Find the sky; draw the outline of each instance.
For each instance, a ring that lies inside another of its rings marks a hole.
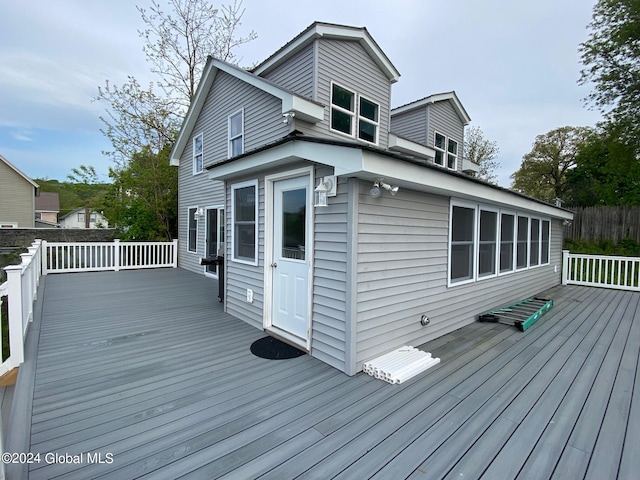
[[[256,31],[258,38],[236,50],[241,66],[252,66],[269,56],[316,20],[366,28],[402,75],[392,89],[392,108],[430,95],[455,90],[472,120],[470,126],[480,127],[486,139],[497,142],[501,167],[497,170],[499,184],[508,188],[511,174],[519,168],[523,155],[531,151],[535,137],[562,126],[593,126],[602,118],[598,112],[587,108],[583,101],[593,86],[577,84],[581,68],[578,45],[589,37],[587,27],[596,0],[539,0],[531,3],[508,0],[327,0],[243,0],[244,14],[240,34]],[[113,162],[101,152],[110,150],[110,144],[101,132],[106,104],[93,101],[106,80],[121,85],[131,75],[144,84],[154,80],[142,50],[143,42],[137,31],[145,27],[135,6],[148,7],[152,0],[31,0],[27,2],[0,0],[0,153],[29,177],[65,180],[72,169],[84,165],[94,166],[101,180],[108,181],[108,169]]]

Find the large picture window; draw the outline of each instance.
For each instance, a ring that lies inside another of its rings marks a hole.
[[[473,279],[474,254],[475,234],[475,209],[461,206],[453,206],[451,216],[451,247],[450,278],[452,282],[459,282]]]
[[[236,261],[253,264],[257,264],[257,217],[257,181],[239,183],[231,186],[232,203],[232,259]]]
[[[449,285],[466,283],[511,273],[512,272],[549,264],[550,254],[551,221],[516,212],[505,212],[478,204],[455,201],[451,203],[449,258]]]

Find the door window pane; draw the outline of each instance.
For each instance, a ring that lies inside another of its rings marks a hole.
[[[305,187],[301,189],[286,191],[282,193],[282,258],[305,260],[306,222],[306,200],[307,192]]]

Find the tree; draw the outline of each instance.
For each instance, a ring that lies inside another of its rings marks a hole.
[[[97,99],[108,103],[107,115],[101,118],[105,126],[103,132],[111,142],[113,150],[105,153],[111,156],[116,166],[109,171],[114,184],[109,201],[109,215],[114,217],[116,224],[127,232],[127,237],[142,240],[170,239],[176,237],[177,213],[177,169],[170,167],[168,157],[187,109],[193,97],[208,55],[212,55],[222,60],[233,62],[237,60],[233,51],[238,46],[255,38],[254,31],[242,38],[237,33],[244,12],[241,1],[218,9],[205,0],[168,0],[172,13],[165,13],[155,0],[149,10],[137,7],[146,28],[138,32],[144,41],[144,50],[152,72],[158,75],[158,81],[144,89],[132,75],[122,87],[107,81],[98,91]]]
[[[576,165],[576,156],[578,152],[578,147],[585,142],[592,129],[585,127],[567,127],[555,129],[545,134],[536,137],[532,150],[524,156],[519,170],[512,174],[512,189],[519,192],[550,203],[555,203],[556,199],[565,200],[566,182],[567,172]]]
[[[620,140],[619,134],[611,124],[597,132],[593,132],[579,148],[576,158],[576,168],[571,170],[567,174],[567,203],[576,206],[613,205],[640,205],[640,166],[632,146]]]
[[[475,126],[467,129],[465,133],[464,150],[464,156],[465,158],[478,164],[480,168],[476,177],[497,185],[497,176],[495,172],[501,165],[495,159],[499,152],[499,149],[496,142],[485,139],[482,131],[479,127]]]
[[[110,222],[123,230],[122,239],[152,241],[177,238],[177,230],[177,169],[169,164],[171,146],[168,144],[157,154],[149,147],[134,155],[125,168],[117,170],[110,168],[110,176],[113,180],[110,190],[105,199],[105,213]]]
[[[157,153],[174,140],[192,98],[208,55],[212,55],[222,60],[233,62],[237,60],[233,52],[234,48],[255,38],[256,34],[252,31],[245,38],[237,35],[244,12],[241,1],[218,9],[205,0],[168,0],[173,13],[165,13],[158,2],[153,1],[150,11],[137,7],[146,28],[138,33],[144,40],[143,50],[151,67],[151,72],[158,74],[158,82],[149,84],[146,90],[132,75],[121,87],[106,80],[104,87],[99,87],[96,100],[107,102],[110,106],[102,120],[105,125],[103,132],[111,142],[114,151],[104,153],[111,156],[118,166],[123,166],[137,152],[148,146]],[[165,95],[159,95],[155,89],[158,85]]]
[[[587,102],[593,103],[606,117],[609,123],[622,125],[626,128],[617,130],[624,141],[633,145],[640,151],[640,58],[640,0],[599,0],[594,8],[591,22],[588,27],[592,30],[588,40],[581,44],[579,50],[584,67],[581,71],[580,84],[594,83],[596,89],[586,98]]]

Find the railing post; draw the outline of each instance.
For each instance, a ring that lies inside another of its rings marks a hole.
[[[174,239],[173,242],[172,252],[173,256],[173,268],[177,268],[178,264],[178,239]]]
[[[568,284],[569,272],[568,273],[569,267],[569,255],[570,251],[568,250],[563,250],[562,253],[562,282],[563,286]]]
[[[19,366],[24,360],[23,327],[22,275],[23,265],[12,265],[4,268],[7,274],[8,290],[8,302],[9,338],[10,356],[13,366]]]
[[[115,271],[119,271],[120,269],[120,260],[121,262],[120,255],[120,240],[115,238],[114,243],[114,267]]]
[[[47,242],[48,241],[44,240],[41,243],[41,255],[42,271],[42,275],[47,275],[48,273],[48,249]]]

